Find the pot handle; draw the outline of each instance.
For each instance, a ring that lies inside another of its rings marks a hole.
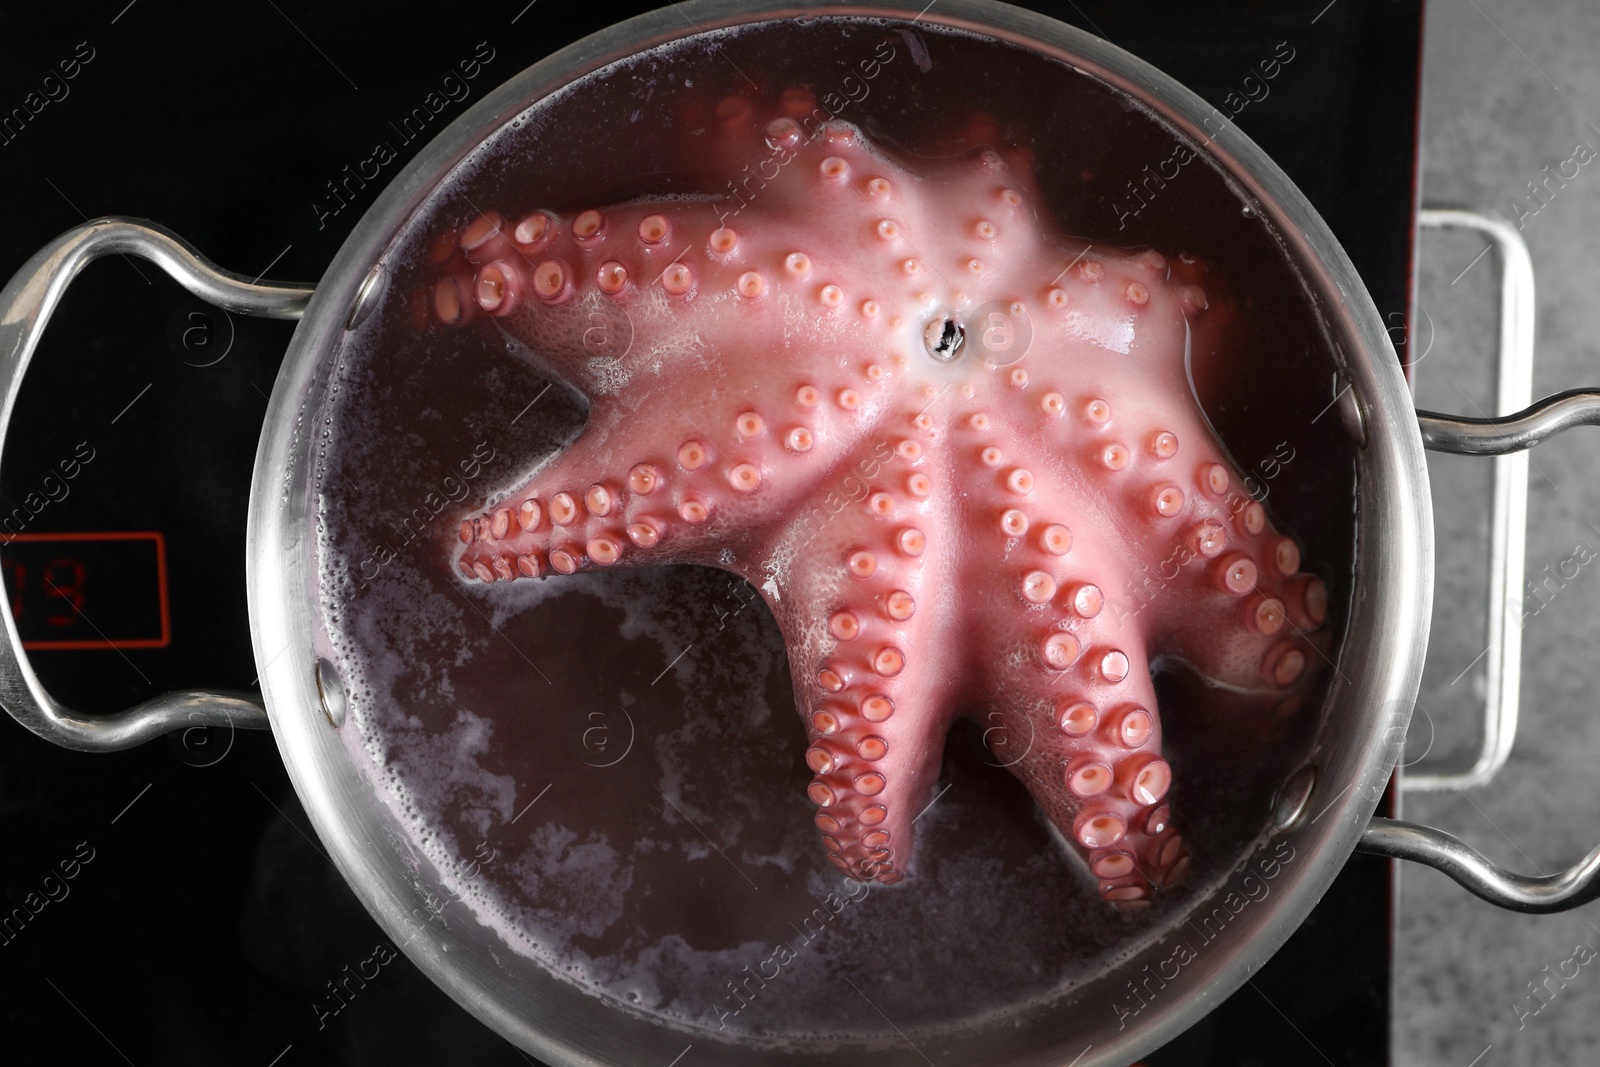
[[[1526,913],[1547,914],[1576,908],[1600,898],[1600,845],[1571,868],[1553,875],[1525,876],[1507,871],[1455,837],[1438,829],[1398,820],[1374,817],[1360,839],[1358,851],[1422,863],[1446,874],[1474,894],[1497,906]],[[1459,454],[1501,456],[1525,450],[1578,425],[1600,425],[1600,390],[1572,390],[1551,396],[1503,418],[1459,418],[1423,411],[1417,412],[1425,446],[1431,449]],[[1485,757],[1497,753],[1487,773],[1491,774],[1506,760],[1516,728],[1515,707],[1512,703],[1509,729],[1486,738]],[[1477,784],[1470,773],[1461,777],[1460,786]],[[1415,787],[1415,779],[1401,779],[1401,786],[1408,790]]]
[[[310,300],[313,286],[256,282],[216,267],[180,238],[156,224],[141,220],[111,217],[92,220],[63,234],[27,261],[0,292],[0,449],[4,442],[24,374],[46,324],[69,284],[88,263],[107,254],[138,255],[155,263],[197,297],[231,311],[270,318],[299,319]],[[244,692],[191,690],[164,694],[113,716],[82,716],[56,702],[44,689],[27,661],[15,621],[9,611],[0,610],[5,639],[0,644],[0,703],[22,726],[63,747],[85,751],[112,751],[134,746],[168,731],[199,726],[270,727],[260,696]]]
[[[1471,766],[1460,773],[1409,768],[1401,784],[1406,791],[1438,791],[1486,786],[1507,762],[1515,741],[1519,716],[1521,668],[1521,628],[1517,599],[1524,581],[1529,475],[1529,458],[1521,454],[1497,454],[1493,461],[1493,477],[1488,610],[1487,673],[1481,749]],[[1501,218],[1465,209],[1437,208],[1420,211],[1419,224],[1422,228],[1471,231],[1487,238],[1499,268],[1500,284],[1495,411],[1505,413],[1525,408],[1532,399],[1536,303],[1532,257],[1518,230]],[[1460,425],[1466,422],[1419,411],[1425,447],[1451,452],[1446,439],[1437,439],[1431,431],[1441,424]]]
[[[1553,875],[1528,876],[1515,874],[1497,865],[1454,836],[1435,828],[1389,818],[1373,817],[1356,847],[1361,852],[1422,863],[1446,874],[1475,895],[1502,908],[1533,914],[1550,914],[1576,908],[1600,898],[1600,845],[1573,867]]]
[[[1496,457],[1490,601],[1490,678],[1482,753],[1465,773],[1405,776],[1399,781],[1403,790],[1462,788],[1484,785],[1507,762],[1517,728],[1520,669],[1520,630],[1511,597],[1521,587],[1528,484],[1526,456],[1515,455],[1575,426],[1600,424],[1600,390],[1572,390],[1531,403],[1534,297],[1531,259],[1518,231],[1504,220],[1469,211],[1449,209],[1421,212],[1424,227],[1471,229],[1486,236],[1497,251],[1502,270],[1497,404],[1516,413],[1494,418],[1463,418],[1419,410],[1417,416],[1424,446],[1434,451]],[[1600,845],[1574,866],[1552,875],[1525,876],[1506,870],[1442,829],[1374,816],[1356,846],[1360,852],[1421,863],[1440,871],[1480,898],[1508,910],[1549,915],[1600,900]]]

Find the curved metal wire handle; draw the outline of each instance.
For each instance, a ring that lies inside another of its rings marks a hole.
[[[1518,603],[1525,573],[1529,459],[1511,447],[1460,448],[1460,444],[1476,431],[1471,427],[1499,425],[1504,419],[1467,419],[1418,411],[1424,445],[1431,450],[1494,455],[1487,640],[1487,672],[1481,748],[1471,767],[1461,772],[1411,770],[1400,781],[1406,791],[1435,791],[1486,786],[1509,760],[1519,721],[1522,636]],[[1463,209],[1426,209],[1419,214],[1419,224],[1425,228],[1468,230],[1488,238],[1501,268],[1495,411],[1506,414],[1526,407],[1532,399],[1536,301],[1531,255],[1518,230],[1503,219]]]
[[[1526,876],[1507,871],[1455,837],[1437,829],[1399,820],[1373,817],[1357,848],[1363,852],[1421,863],[1439,870],[1479,897],[1502,908],[1533,914],[1550,914],[1576,908],[1600,898],[1600,845],[1573,867],[1554,875]]]
[[[1535,302],[1531,256],[1518,231],[1507,221],[1467,210],[1422,211],[1419,222],[1426,227],[1469,229],[1485,235],[1495,247],[1502,267],[1497,408],[1516,413],[1494,418],[1463,418],[1426,411],[1416,412],[1424,444],[1431,450],[1460,454],[1495,456],[1489,611],[1489,671],[1482,750],[1467,772],[1404,775],[1399,781],[1404,791],[1461,789],[1484,785],[1504,766],[1512,750],[1518,724],[1521,665],[1521,633],[1514,600],[1523,581],[1529,461],[1522,452],[1574,426],[1600,424],[1600,391],[1574,390],[1531,403]],[[1484,900],[1509,910],[1545,914],[1568,910],[1600,898],[1600,845],[1569,869],[1553,875],[1525,876],[1505,870],[1459,839],[1437,828],[1374,816],[1357,846],[1359,851],[1421,863],[1439,870]]]
[[[66,232],[30,259],[0,292],[0,448],[4,441],[24,374],[44,329],[69,284],[89,262],[109,254],[136,254],[157,264],[195,296],[234,312],[279,319],[299,319],[310,300],[314,286],[255,282],[215,267],[182,239],[156,224],[134,219],[101,218]],[[264,705],[254,693],[187,691],[165,694],[116,715],[85,717],[62,706],[45,691],[28,663],[12,613],[0,610],[5,640],[0,642],[0,703],[23,725],[40,736],[66,748],[89,751],[111,751],[136,745],[173,729],[215,725],[265,729],[269,725]]]
[[[1432,450],[1456,454],[1502,456],[1530,449],[1548,439],[1575,427],[1600,424],[1600,390],[1575,389],[1553,394],[1511,415],[1499,418],[1462,418],[1419,410],[1417,415],[1425,446]]]

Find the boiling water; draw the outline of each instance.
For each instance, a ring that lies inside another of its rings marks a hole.
[[[850,95],[839,116],[910,156],[947,156],[987,143],[1029,148],[1059,229],[1100,243],[1192,253],[1212,263],[1240,314],[1223,350],[1193,353],[1196,388],[1216,427],[1281,524],[1297,532],[1333,591],[1336,627],[1349,590],[1354,465],[1329,403],[1328,345],[1278,241],[1204,160],[1192,160],[1130,219],[1127,182],[1175,154],[1176,136],[1110,87],[1029,52],[933,27],[819,18],[697,38],[603,70],[524,112],[464,163],[397,239],[387,258],[394,274],[381,307],[347,342],[322,418],[326,444],[318,470],[324,620],[352,701],[344,740],[445,879],[506,947],[631,1012],[741,1041],[882,1040],[959,1025],[1067,995],[1174,923],[1260,840],[1274,787],[1303,759],[1319,726],[1314,709],[1280,722],[1180,676],[1159,679],[1166,755],[1176,769],[1171,804],[1197,864],[1188,885],[1134,918],[1113,913],[1001,764],[1006,745],[965,723],[950,735],[937,799],[919,819],[915,876],[896,888],[856,886],[824,861],[805,795],[804,739],[778,631],[752,588],[722,572],[680,566],[464,587],[447,566],[456,517],[510,487],[582,428],[583,400],[537,376],[486,318],[463,330],[429,328],[417,308],[429,286],[428,244],[488,209],[573,211],[647,193],[715,194],[727,176],[707,173],[693,131],[724,92],[756,91],[768,100],[792,84]],[[858,65],[886,41],[895,54],[870,81]]]

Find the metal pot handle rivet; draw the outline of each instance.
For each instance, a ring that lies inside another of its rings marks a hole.
[[[328,660],[318,657],[315,676],[321,707],[331,726],[336,730],[343,726],[346,716],[347,700],[342,679],[335,668]]]
[[[1365,414],[1353,384],[1345,381],[1341,374],[1337,404],[1341,423],[1354,442],[1361,448],[1366,448],[1368,441]]]
[[[1289,829],[1298,824],[1304,814],[1317,779],[1317,769],[1315,765],[1305,765],[1295,772],[1279,787],[1272,804],[1273,826],[1280,831]]]
[[[68,286],[86,264],[107,254],[138,255],[155,263],[197,297],[231,311],[277,319],[299,319],[311,298],[314,286],[256,282],[216,267],[180,238],[154,223],[126,218],[100,218],[68,231],[30,258],[0,292],[0,447],[4,440],[26,369],[47,323]],[[16,624],[9,611],[2,611],[5,641],[0,642],[0,703],[23,725],[45,739],[75,751],[113,751],[135,746],[173,729],[230,725],[236,728],[268,728],[268,718],[260,697],[248,692],[188,690],[163,694],[116,715],[85,717],[59,704],[45,691],[25,656]]]
[[[361,325],[377,306],[386,287],[387,273],[382,263],[380,263],[373,266],[360,286],[353,301],[346,323],[346,330],[354,330]]]

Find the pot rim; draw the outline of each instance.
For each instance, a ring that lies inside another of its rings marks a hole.
[[[510,1007],[493,973],[472,970],[446,926],[409,922],[419,891],[440,887],[425,863],[407,870],[396,859],[405,851],[374,788],[351,767],[337,732],[329,729],[315,663],[334,656],[321,624],[314,546],[317,522],[316,437],[312,431],[348,322],[382,288],[384,257],[392,239],[457,164],[503,123],[549,93],[621,57],[699,32],[802,15],[923,21],[980,34],[1042,52],[1141,100],[1206,151],[1274,227],[1322,310],[1365,437],[1358,481],[1357,588],[1339,658],[1362,669],[1335,678],[1328,691],[1328,722],[1314,755],[1321,767],[1304,808],[1322,812],[1281,832],[1297,860],[1273,884],[1278,899],[1244,912],[1184,975],[1188,991],[1154,1001],[1131,1026],[1094,1000],[1100,979],[1020,1028],[1010,1016],[970,1037],[928,1047],[989,1063],[1066,1063],[1072,1053],[1039,1058],[1041,1042],[1058,1051],[1097,1036],[1073,1064],[1117,1067],[1175,1037],[1240,986],[1282,945],[1320,899],[1358,842],[1398,756],[1421,675],[1432,597],[1432,517],[1422,445],[1410,397],[1381,318],[1350,261],[1320,216],[1284,173],[1220,112],[1152,66],[1097,37],[1047,17],[990,0],[791,3],[786,0],[686,0],[606,28],[539,61],[495,89],[439,133],[387,186],[350,233],[321,280],[285,355],[270,401],[254,468],[247,538],[247,572],[252,642],[274,735],[295,789],[334,862],[366,908],[418,967],[473,1015],[522,1048],[558,1065],[638,1062],[633,1030],[617,1010],[619,1034],[563,1033],[553,1010],[543,1006],[544,1026]],[[1111,982],[1167,955],[1158,941],[1107,973]],[[759,1057],[752,1049],[719,1060],[716,1047],[700,1045],[708,1062],[750,1063]],[[1012,1050],[996,1031],[1016,1029],[1029,1048]],[[1088,1008],[1105,1016],[1107,1024],[1084,1031]],[[900,1062],[893,1050],[874,1049],[875,1061]],[[841,1062],[826,1052],[814,1062]]]

